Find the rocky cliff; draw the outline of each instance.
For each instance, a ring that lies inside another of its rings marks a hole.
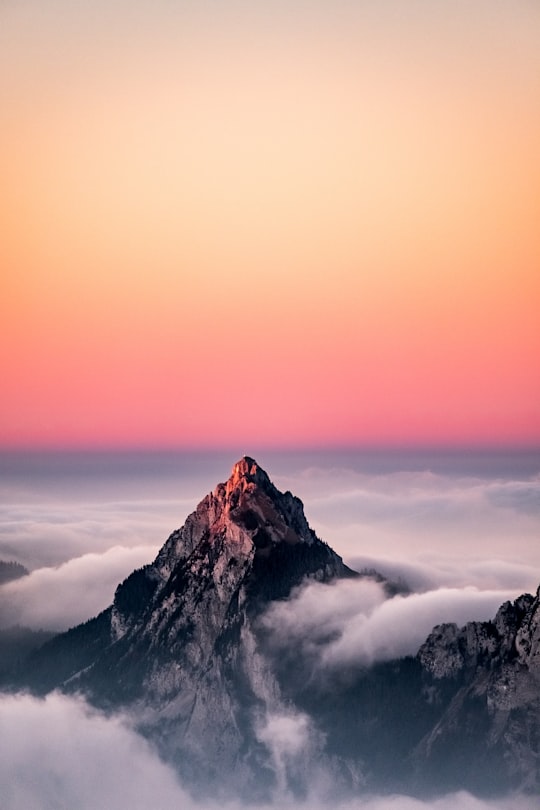
[[[413,756],[418,770],[430,769],[439,775],[440,780],[453,781],[456,768],[472,788],[489,785],[493,790],[513,788],[521,790],[540,791],[539,739],[540,731],[540,588],[534,597],[527,593],[514,602],[502,604],[493,621],[468,623],[463,629],[449,623],[435,627],[418,654],[424,677],[424,691],[429,702],[441,704],[442,711],[435,725],[417,747]],[[450,701],[444,701],[443,695],[451,696]]]

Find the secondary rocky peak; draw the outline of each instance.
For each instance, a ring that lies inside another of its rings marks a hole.
[[[513,602],[507,601],[499,609],[493,621],[471,622],[461,628],[454,624],[446,624],[435,626],[418,653],[421,665],[437,679],[455,677],[460,673],[471,672],[489,662],[492,681],[500,668],[504,668],[504,678],[508,676],[508,667],[516,669],[525,666],[530,671],[540,675],[540,627],[539,590],[535,598],[530,594],[523,594]],[[508,684],[504,689],[508,693]]]

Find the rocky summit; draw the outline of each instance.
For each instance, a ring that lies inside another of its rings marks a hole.
[[[289,492],[280,492],[253,458],[245,456],[234,465],[230,478],[206,496],[181,528],[172,533],[152,563],[132,573],[117,589],[112,605],[95,618],[52,639],[30,657],[11,678],[11,688],[27,688],[41,695],[53,689],[81,693],[98,707],[129,712],[137,727],[177,769],[192,793],[265,801],[277,795],[335,797],[373,791],[404,792],[419,796],[464,789],[483,795],[540,791],[540,665],[539,596],[525,595],[502,606],[492,622],[436,626],[416,656],[315,677],[312,658],[299,649],[274,648],[268,628],[268,608],[310,580],[323,583],[369,576],[392,596],[392,589],[377,572],[355,573],[309,528],[301,501]]]

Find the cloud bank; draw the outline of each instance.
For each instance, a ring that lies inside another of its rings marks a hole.
[[[24,564],[30,569],[55,566],[87,553],[102,553],[115,546],[131,547],[144,545],[152,547],[154,555],[172,531],[183,522],[192,506],[191,502],[157,501],[76,503],[68,501],[62,502],[6,505],[0,507],[0,559],[14,559]]]
[[[349,468],[336,467],[329,469],[315,467],[303,471],[297,484],[298,491],[305,491],[306,510],[320,536],[330,541],[353,569],[373,568],[389,578],[405,583],[415,591],[424,592],[442,589],[464,589],[470,586],[487,591],[503,591],[516,596],[525,591],[534,592],[540,581],[540,547],[537,541],[540,524],[540,475],[474,475],[457,472],[435,473],[428,469],[393,471],[370,474]]]
[[[127,718],[119,716],[105,716],[91,709],[82,699],[53,694],[42,701],[25,695],[0,697],[0,804],[3,810],[57,810],[61,808],[83,810],[102,808],[109,810],[146,810],[149,806],[163,810],[241,810],[247,810],[248,806],[233,802],[196,802],[182,787],[171,768],[162,763],[151,748],[131,727]],[[369,797],[335,805],[342,810],[533,810],[532,798],[516,796],[498,801],[483,801],[464,792],[425,802],[402,796]],[[325,810],[327,806],[314,795],[304,803],[283,801],[257,810]],[[280,740],[281,750],[287,747],[288,730],[281,721],[269,732],[274,740]],[[304,732],[303,719],[292,719],[294,745],[302,743]]]
[[[536,590],[540,577],[540,546],[538,542],[540,523],[540,478],[538,474],[512,473],[475,475],[458,472],[435,473],[428,469],[386,471],[373,474],[348,467],[330,466],[326,467],[315,466],[278,480],[278,484],[298,494],[304,502],[308,519],[317,533],[342,555],[352,568],[374,567],[389,576],[402,577],[414,588],[425,590],[442,586],[459,588],[473,584],[481,589],[501,589]],[[406,465],[415,460],[405,456],[397,461]]]
[[[145,810],[149,807],[192,807],[190,801],[177,782],[172,771],[161,763],[148,746],[123,720],[117,717],[107,718],[91,710],[83,700],[52,694],[42,701],[26,696],[3,697],[0,702],[2,733],[0,737],[0,793],[4,810],[56,810],[60,808],[76,808],[80,810],[93,810],[97,808]]]
[[[454,461],[463,466],[435,472],[419,465],[436,461],[405,454],[392,461],[396,468],[370,472],[347,465],[351,458],[327,453],[316,466],[294,465],[289,456],[271,458],[268,470],[281,490],[289,488],[303,499],[308,520],[322,537],[355,569],[374,568],[392,579],[400,579],[419,592],[475,587],[481,590],[512,592],[513,598],[524,591],[535,592],[540,580],[540,477],[527,469],[467,474],[468,459]],[[14,486],[6,469],[0,483],[5,504],[0,507],[0,559],[14,559],[35,570],[29,580],[0,595],[0,627],[16,621],[34,628],[62,629],[89,618],[110,603],[116,585],[135,567],[151,561],[171,531],[180,526],[202,496],[229,472],[230,457],[215,462],[198,456],[158,457],[143,455],[130,458],[59,458],[60,471],[20,469]]]
[[[493,618],[500,605],[517,595],[506,591],[480,591],[474,588],[456,589],[445,588],[386,599],[383,589],[378,583],[362,580],[346,580],[327,584],[311,582],[296,590],[290,599],[273,603],[266,611],[262,623],[276,647],[292,647],[302,651],[316,667],[330,667],[348,665],[368,666],[374,663],[416,653],[435,625],[446,622],[454,622],[460,625],[472,620],[484,621]]]
[[[58,631],[65,630],[96,615],[111,604],[117,585],[134,570],[152,559],[154,551],[152,547],[140,546],[129,548],[115,546],[102,553],[88,553],[68,561],[57,567],[40,568],[19,579],[0,586],[0,629],[18,624],[35,629]]]

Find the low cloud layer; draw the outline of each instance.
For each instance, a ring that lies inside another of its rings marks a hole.
[[[52,694],[42,701],[25,696],[3,697],[0,702],[2,733],[0,737],[0,804],[4,810],[56,810],[60,808],[76,808],[80,810],[96,810],[96,808],[142,810],[152,807],[166,808],[181,807],[185,810],[193,806],[177,782],[172,771],[161,763],[143,740],[119,718],[107,718],[89,709],[83,700]]]
[[[360,571],[367,569],[374,569],[390,580],[406,585],[412,590],[421,592],[441,587],[460,588],[470,585],[489,590],[509,590],[523,592],[534,592],[540,582],[540,571],[523,562],[495,559],[470,560],[465,557],[460,560],[433,559],[429,562],[416,562],[397,557],[390,558],[382,556],[357,555],[346,558],[346,562],[353,570]]]
[[[82,699],[52,694],[43,701],[27,696],[0,696],[0,805],[3,810],[58,810],[62,808],[122,810],[146,810],[151,807],[167,810],[247,810],[249,806],[236,803],[195,802],[182,787],[171,768],[162,763],[150,747],[131,727],[127,718],[105,716],[89,708]],[[457,793],[426,802],[402,796],[369,797],[335,805],[344,810],[530,810],[536,806],[530,797],[512,797],[498,801],[483,801],[465,793]],[[323,810],[326,805],[315,796],[300,804],[281,799],[272,806],[261,810]],[[304,726],[298,718],[293,721],[296,742],[302,745]],[[281,738],[287,731],[281,722],[279,730],[273,729],[271,738]]]
[[[311,467],[277,482],[299,494],[305,504],[307,516],[317,533],[342,555],[352,567],[361,567],[363,560],[382,560],[388,570],[392,562],[400,562],[402,575],[410,577],[412,586],[426,587],[475,585],[482,589],[516,587],[522,590],[536,589],[540,578],[540,547],[538,540],[540,521],[540,477],[536,475],[490,475],[480,476],[460,473],[435,473],[429,470],[406,470],[371,474],[346,467]]]
[[[0,586],[0,628],[10,627],[16,624],[34,629],[58,631],[67,629],[98,614],[112,602],[116,586],[132,571],[151,560],[154,552],[153,547],[141,546],[130,548],[115,546],[102,553],[88,553],[57,566],[40,568],[19,579]]]
[[[506,471],[474,476],[460,469],[435,472],[428,469],[381,470],[370,473],[337,463],[346,460],[325,455],[326,466],[297,467],[279,475],[292,465],[289,457],[267,461],[259,458],[281,489],[289,488],[303,499],[307,518],[317,531],[354,569],[372,568],[421,592],[474,587],[484,591],[534,592],[540,581],[540,477],[529,472]],[[80,470],[72,459],[61,457],[61,471],[23,469],[12,484],[6,468],[0,482],[4,503],[0,510],[0,559],[15,560],[34,570],[30,578],[0,592],[0,627],[17,622],[36,628],[62,629],[89,618],[110,603],[116,585],[134,568],[151,561],[171,531],[181,525],[194,506],[218,480],[227,477],[231,459],[222,459],[215,470],[209,460],[142,457],[101,460],[100,467]],[[412,456],[395,459],[395,464],[421,463]]]
[[[483,621],[493,618],[500,605],[505,601],[516,598],[517,593],[505,591],[479,591],[473,588],[457,589],[443,588],[431,591],[386,599],[383,589],[377,582],[358,580],[347,580],[328,584],[312,582],[297,590],[290,599],[274,603],[269,607],[262,621],[276,647],[297,647],[315,666],[370,665],[376,662],[415,654],[434,626],[446,622],[454,622],[461,626],[471,620]]]
[[[191,502],[158,501],[74,503],[68,500],[62,502],[7,505],[0,507],[0,559],[17,561],[32,569],[55,566],[87,553],[102,553],[115,546],[131,547],[144,545],[152,547],[152,557],[172,531],[183,523],[188,511],[192,508]]]

